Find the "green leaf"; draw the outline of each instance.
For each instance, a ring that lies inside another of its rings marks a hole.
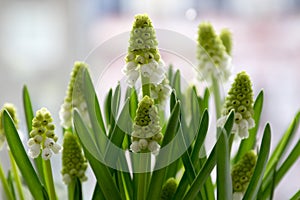
[[[85,155],[88,160],[95,175],[98,183],[102,192],[106,199],[114,199],[118,200],[121,199],[119,192],[115,183],[111,175],[109,168],[102,163],[93,156],[93,154],[97,153],[97,148],[94,143],[92,138],[90,137],[90,133],[77,110],[75,110],[74,113],[74,124],[76,132],[77,133],[81,143],[84,150]],[[91,149],[94,153],[90,153]],[[97,155],[101,156],[101,153]],[[87,147],[88,144],[88,149]]]
[[[134,119],[136,115],[136,111],[138,107],[138,98],[137,93],[135,89],[136,88],[131,88],[130,101],[130,107],[129,107],[131,119]]]
[[[276,173],[275,182],[275,188],[282,179],[295,162],[296,162],[300,155],[300,138],[297,143],[292,150],[288,156],[284,161],[283,163],[279,168]],[[272,182],[273,182],[272,178],[268,178],[270,177],[268,176],[263,183],[262,189],[263,193],[263,199],[265,199],[270,195],[272,187]],[[269,176],[271,177],[273,176]]]
[[[6,179],[3,168],[2,167],[1,162],[0,164],[0,178],[2,185],[2,186],[4,190],[5,195],[8,200],[13,200],[15,199],[11,189],[10,186],[9,181]]]
[[[299,128],[300,116],[300,112],[298,112],[289,127],[286,131],[282,138],[280,140],[272,154],[270,158],[266,168],[266,172],[265,177],[267,177],[271,172],[272,174],[272,169],[274,168],[275,164],[278,160],[279,163],[283,157],[286,154],[284,154],[295,136],[297,132],[298,126]]]
[[[182,99],[181,84],[181,77],[180,72],[181,71],[177,70],[174,77],[172,85],[172,88],[174,88],[176,92],[177,97],[182,101],[184,99]]]
[[[110,121],[112,120],[111,117],[112,117],[111,110],[112,94],[113,93],[112,88],[111,88],[106,96],[104,103],[104,110],[105,116],[106,126],[109,127],[112,122]]]
[[[217,198],[220,199],[231,200],[232,198],[232,183],[231,179],[230,162],[229,146],[228,139],[226,133],[222,131],[220,136],[216,150],[217,154]]]
[[[105,198],[105,197],[102,192],[100,188],[99,184],[96,183],[92,198],[92,200],[104,200]]]
[[[8,171],[7,182],[9,187],[13,198],[11,199],[17,199],[15,190],[14,185],[14,179],[12,173],[12,171],[10,170]]]
[[[271,125],[267,124],[264,130],[263,138],[261,143],[256,165],[253,174],[243,198],[243,200],[255,200],[257,197],[258,192],[261,186],[262,180],[263,175],[265,171],[268,158],[270,152],[271,132],[270,126]]]
[[[236,155],[234,159],[234,163],[237,163],[242,157],[245,153],[254,148],[256,141],[256,137],[260,122],[260,119],[262,111],[264,98],[264,94],[263,90],[261,90],[256,99],[253,107],[254,111],[254,115],[255,127],[249,130],[249,137],[246,139],[242,140]]]
[[[167,171],[167,167],[163,167],[163,168],[157,170],[153,172],[152,177],[149,188],[147,198],[148,200],[159,199],[162,187],[164,183],[164,179],[166,171]],[[180,104],[181,103],[177,102],[172,112],[169,120],[167,125],[163,141],[161,146],[162,148],[168,144],[174,137],[177,131],[177,127],[179,122],[180,112]],[[161,160],[169,159],[159,154],[157,157],[157,163],[160,163],[160,159]]]
[[[175,194],[175,200],[180,200],[182,199],[187,200],[194,199],[205,183],[206,181],[210,176],[210,174],[215,166],[217,157],[216,154],[216,147],[220,140],[220,136],[217,142],[213,148],[208,158],[203,166],[197,175],[194,181],[191,185],[190,188],[183,198],[180,196]],[[222,131],[221,130],[227,134],[227,138],[230,134],[233,123],[234,116],[234,112],[231,112],[228,117],[224,127],[225,130],[221,129],[218,129],[218,131]]]
[[[25,116],[28,132],[28,137],[30,137],[30,133],[32,129],[32,120],[34,117],[34,115],[32,107],[30,95],[26,85],[23,88],[23,103]],[[34,160],[35,165],[38,173],[39,178],[44,185],[45,185],[44,174],[42,161],[42,157],[40,156],[35,159]]]
[[[48,196],[45,189],[40,182],[37,175],[28,158],[26,152],[20,139],[16,128],[13,121],[10,116],[8,112],[5,110],[3,114],[3,119],[4,129],[6,134],[6,138],[11,151],[13,156],[14,156],[16,163],[22,174],[26,182],[31,193],[35,199],[48,199]]]
[[[299,200],[300,198],[300,190],[298,190],[293,196],[293,198],[292,196],[290,200]]]

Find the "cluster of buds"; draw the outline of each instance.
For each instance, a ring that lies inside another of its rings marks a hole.
[[[162,139],[161,129],[160,125],[158,112],[153,100],[150,97],[146,96],[139,103],[135,118],[133,127],[132,138],[131,137],[132,143],[130,149],[134,152],[151,152],[156,156],[160,148],[159,142],[160,143]]]
[[[248,137],[249,135],[248,129],[254,128],[255,124],[253,117],[254,112],[253,109],[253,97],[252,84],[250,79],[248,75],[244,71],[239,73],[238,73],[233,83],[226,99],[224,108],[222,114],[223,115],[219,120],[218,118],[217,126],[222,127],[226,121],[227,116],[232,109],[235,113],[234,120],[234,125],[232,129],[232,133],[237,133],[242,139]]]
[[[83,96],[81,87],[82,85],[82,72],[84,69],[88,69],[88,67],[85,63],[81,62],[75,62],[74,67],[72,71],[70,80],[64,101],[64,102],[61,106],[61,108],[59,114],[61,122],[61,124],[63,128],[68,129],[72,127],[72,108],[77,108],[81,114],[83,118],[84,119],[88,119],[88,117],[87,106]]]
[[[62,171],[61,171],[63,178],[64,183],[67,184],[71,183],[72,180],[77,177],[78,178],[82,181],[86,181],[87,177],[85,176],[85,172],[87,168],[87,161],[84,156],[82,152],[81,146],[80,146],[77,138],[75,135],[68,131],[66,131],[64,135],[63,147],[62,158]]]
[[[18,129],[18,119],[16,109],[14,105],[9,103],[5,103],[3,106],[3,107],[0,111],[0,150],[1,150],[6,139],[5,135],[4,126],[2,122],[3,114],[4,110],[7,110],[14,122],[16,128]]]
[[[50,113],[46,108],[42,108],[36,112],[36,116],[33,118],[32,123],[32,130],[30,133],[30,138],[27,143],[29,147],[28,155],[32,158],[37,158],[40,154],[41,148],[42,150],[42,158],[45,160],[49,160],[54,152],[55,154],[59,153],[62,149],[62,147],[58,144],[56,143],[58,139],[54,132],[55,126],[52,122],[53,120]]]
[[[169,178],[163,186],[161,194],[161,198],[159,199],[163,200],[167,200],[172,199],[177,189],[178,185],[178,184],[175,178],[171,177],[173,178]]]
[[[253,174],[256,163],[257,157],[256,153],[253,151],[248,151],[242,158],[238,163],[234,165],[232,170],[231,173],[233,189],[233,195],[235,200],[238,200],[243,198],[244,193],[246,190]]]
[[[231,33],[227,30],[223,30],[219,37],[215,32],[213,27],[210,23],[204,22],[199,25],[198,36],[198,50],[197,57],[199,61],[198,69],[200,73],[199,75],[199,79],[208,81],[209,84],[211,84],[211,77],[221,77],[223,81],[227,81],[231,74],[231,55],[230,57],[231,49]]]
[[[147,15],[135,15],[135,21],[131,32],[128,50],[128,53],[126,57],[126,64],[123,70],[124,73],[127,77],[127,82],[129,86],[134,86],[139,78],[143,79],[145,81],[141,84],[151,84],[151,97],[163,104],[165,99],[170,95],[171,91],[167,78],[165,70],[165,65],[161,58],[157,47],[158,43],[156,39],[155,31],[153,27],[152,23],[150,19]]]

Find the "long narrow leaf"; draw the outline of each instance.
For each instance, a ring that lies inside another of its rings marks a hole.
[[[217,197],[218,199],[231,200],[232,198],[232,185],[230,169],[230,161],[229,146],[228,139],[225,133],[222,131],[217,147]]]
[[[260,146],[261,148],[258,156],[256,165],[251,179],[244,196],[242,200],[255,200],[256,198],[261,185],[263,175],[265,171],[266,166],[270,150],[271,134],[270,124],[267,124],[264,130],[263,138]]]
[[[30,191],[35,199],[48,199],[48,196],[46,191],[39,180],[37,175],[28,158],[25,150],[21,141],[17,130],[12,119],[11,118],[8,112],[5,110],[3,114],[3,122],[6,135],[6,138],[12,154],[14,157],[17,165],[21,172],[23,177],[27,184]]]
[[[92,141],[92,138],[89,139],[89,141],[87,140],[89,137],[89,131],[85,125],[77,110],[75,110],[74,113],[74,121],[75,129],[80,139],[85,155],[88,160],[95,175],[102,192],[106,199],[114,199],[118,200],[121,199],[119,192],[115,183],[107,166],[106,166],[94,157],[90,152],[91,145]],[[89,147],[85,146],[89,144]],[[96,151],[98,150],[93,150]]]

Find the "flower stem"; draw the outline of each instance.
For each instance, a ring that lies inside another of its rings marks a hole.
[[[147,95],[148,96],[150,97],[150,81],[149,77],[144,77],[146,76],[141,75],[142,91],[143,97]]]
[[[219,83],[217,79],[213,74],[212,76],[212,89],[213,91],[215,104],[216,114],[217,119],[220,118],[221,114],[222,102],[221,98],[220,89]]]
[[[56,200],[56,196],[54,184],[52,173],[51,165],[50,160],[43,160],[43,165],[45,177],[45,180],[48,194],[50,198],[50,200]]]
[[[140,155],[140,157],[139,168],[146,172],[140,173],[138,175],[138,182],[137,195],[137,199],[140,200],[145,200],[147,196],[148,188],[150,173],[151,160],[151,156],[149,155],[143,156],[142,152]]]
[[[7,198],[9,200],[14,200],[14,198],[10,190],[6,179],[4,173],[1,163],[0,166],[0,177],[2,184],[3,187]]]
[[[19,174],[18,169],[13,156],[10,150],[8,151],[9,155],[11,164],[12,165],[13,177],[16,184],[17,189],[19,194],[20,200],[24,200],[25,199],[24,194],[22,187],[22,186]]]
[[[74,194],[76,182],[77,181],[73,180],[68,184],[68,198],[69,200],[73,200],[74,198]]]

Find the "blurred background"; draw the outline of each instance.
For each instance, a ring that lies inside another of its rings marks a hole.
[[[199,0],[102,0],[76,1],[46,0],[42,1],[34,0],[17,1],[13,0],[0,0],[0,106],[9,101],[17,106],[22,132],[26,131],[24,115],[22,108],[22,88],[25,83],[28,87],[31,95],[34,111],[44,106],[52,112],[56,124],[59,125],[58,112],[64,97],[73,63],[77,60],[84,60],[91,50],[111,37],[130,30],[135,15],[139,13],[148,13],[156,28],[173,30],[196,41],[197,27],[200,22],[209,21],[214,25],[217,32],[222,28],[229,28],[233,33],[234,40],[233,55],[234,73],[245,70],[250,74],[254,84],[254,94],[256,95],[263,87],[265,91],[265,101],[261,127],[267,120],[271,122],[273,134],[272,142],[273,148],[300,107],[300,0],[255,0],[249,1],[227,0],[213,0],[209,1]],[[275,199],[286,199],[296,192],[300,187],[299,160],[278,187],[275,194]],[[6,150],[1,150],[0,155],[0,160],[5,169],[9,167]],[[59,158],[54,157],[54,161],[59,166],[61,165]],[[54,172],[58,174],[60,167],[56,167]],[[66,186],[60,185],[62,191],[66,190]],[[88,189],[88,184],[84,184],[87,191],[93,193]],[[61,183],[59,175],[55,180]],[[193,55],[197,52],[188,52]],[[296,136],[300,136],[299,130]]]

